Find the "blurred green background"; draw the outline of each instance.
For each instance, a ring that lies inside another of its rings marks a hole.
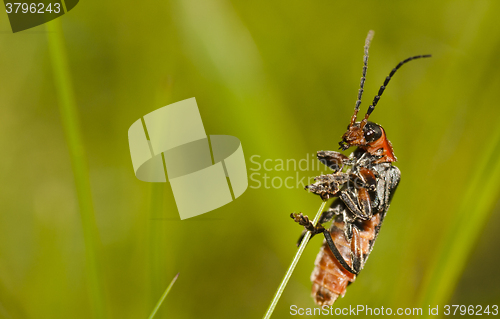
[[[180,221],[169,184],[144,183],[134,177],[128,146],[127,129],[138,118],[162,106],[195,96],[208,134],[231,134],[241,140],[249,171],[259,181],[266,172],[270,178],[311,177],[321,173],[317,168],[306,171],[254,171],[254,161],[312,158],[317,150],[335,150],[353,111],[361,74],[364,40],[369,29],[374,29],[362,113],[387,75],[400,60],[416,54],[433,54],[432,58],[408,63],[395,76],[370,119],[384,126],[394,148],[403,177],[374,249],[361,275],[334,306],[415,307],[440,306],[441,315],[444,304],[491,305],[500,300],[500,263],[499,147],[500,30],[498,1],[361,1],[346,3],[330,1],[279,1],[180,0],[176,1],[81,1],[79,5],[54,23],[62,24],[70,80],[65,85],[73,89],[89,173],[93,210],[98,236],[94,249],[95,262],[86,261],[81,203],[77,196],[75,179],[61,113],[60,91],[48,39],[55,34],[44,25],[12,35],[6,13],[0,18],[0,152],[0,318],[146,318],[175,274],[181,273],[155,318],[262,318],[296,250],[295,243],[302,229],[289,218],[291,211],[314,215],[321,200],[299,188],[255,188],[255,181],[238,200],[202,216]],[[318,237],[310,241],[272,317],[290,318],[290,305],[313,307],[309,277],[322,240]],[[86,270],[89,264],[98,265],[95,272]]]

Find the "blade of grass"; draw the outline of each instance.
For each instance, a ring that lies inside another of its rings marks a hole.
[[[91,304],[94,318],[104,318],[104,307],[103,294],[98,266],[97,250],[99,239],[94,213],[89,176],[84,147],[78,116],[77,107],[72,84],[67,56],[65,50],[63,34],[60,19],[55,19],[47,23],[46,22],[49,52],[54,78],[62,124],[69,153],[73,173],[84,237],[86,270],[89,287],[89,297]]]
[[[149,201],[150,205],[149,208],[148,233],[148,260],[149,272],[148,277],[149,281],[148,298],[148,310],[155,306],[157,300],[157,296],[162,293],[167,282],[168,278],[165,277],[165,269],[168,268],[168,263],[166,259],[168,247],[166,245],[167,241],[165,227],[166,229],[166,221],[158,219],[164,218],[164,201],[165,183],[151,183],[151,193]]]
[[[477,167],[478,171],[469,185],[456,216],[450,222],[444,238],[435,258],[430,272],[427,276],[419,299],[422,306],[435,305],[444,305],[450,298],[474,246],[484,227],[494,205],[498,200],[498,195],[500,191],[500,153],[500,126],[497,126],[487,147],[481,157],[481,161]]]
[[[179,275],[179,273],[177,273],[175,277],[174,277],[169,285],[166,289],[164,293],[156,305],[148,319],[152,319],[156,314],[159,308],[168,294]]]
[[[274,296],[272,301],[266,313],[263,318],[265,319],[269,319],[271,316],[292,274],[311,236],[311,232],[309,230],[305,235],[294,258],[280,285]],[[321,205],[313,221],[313,224],[316,225],[323,210],[326,204],[325,200]]]

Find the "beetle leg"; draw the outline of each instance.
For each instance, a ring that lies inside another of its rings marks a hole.
[[[336,172],[338,173],[322,175],[315,177],[315,183],[306,186],[305,189],[315,194],[320,195],[323,200],[326,200],[332,197],[338,196],[341,186],[348,182],[350,177],[349,174],[341,172]]]
[[[334,216],[341,215],[342,215],[341,210],[342,201],[340,199],[336,199],[331,205],[329,209],[323,212],[318,222],[319,224],[323,224],[327,222],[328,222],[334,218]]]
[[[359,171],[359,175],[361,179],[365,185],[365,189],[366,188],[373,191],[376,189],[377,181],[377,176],[378,174],[374,171],[367,168],[362,167]]]
[[[359,189],[360,188],[365,188],[371,191],[375,191],[377,186],[377,178],[379,175],[378,173],[374,171],[367,168],[362,167],[360,168],[354,172],[350,172],[350,181],[353,181],[355,187]]]
[[[318,225],[320,226],[314,226],[312,222],[309,220],[308,216],[304,215],[301,213],[295,214],[297,213],[293,213],[289,216],[296,222],[305,227],[306,230],[311,232],[312,233],[316,234],[320,233],[324,230],[322,229],[321,228],[318,232],[318,227],[324,227],[319,224]]]
[[[347,263],[342,256],[336,247],[329,231],[325,229],[323,232],[326,241],[330,249],[337,260],[342,266],[345,269],[349,272],[356,275],[359,273],[359,270],[352,269]]]
[[[370,196],[368,190],[365,188],[360,188],[356,190],[346,189],[341,192],[340,197],[352,213],[358,217],[365,220],[371,218],[373,215]]]
[[[333,151],[318,151],[317,153],[317,157],[319,161],[331,169],[336,172],[342,170],[343,166],[349,162],[349,158],[341,153]]]
[[[298,246],[296,247],[299,247],[307,231],[308,230],[303,230],[300,236],[299,237],[299,238],[296,245]],[[311,236],[311,237],[312,238],[314,235]]]
[[[340,207],[344,205],[340,199],[336,199],[331,205],[329,209],[323,212],[318,221],[318,224],[323,224],[328,222],[333,219],[333,217],[338,215],[342,215]],[[307,231],[308,230],[304,229],[301,234],[298,240],[297,245],[299,247],[301,243]],[[312,238],[315,234],[313,233],[311,237]]]
[[[309,220],[308,216],[302,214],[302,213],[297,214],[293,212],[290,216],[294,221],[298,223],[305,228],[298,240],[297,246],[299,246],[306,232],[309,231],[311,232],[311,238],[315,235],[321,233],[322,233],[325,228],[318,222],[316,226],[313,225],[312,221]]]
[[[354,274],[358,274],[359,271],[356,271],[351,268],[344,259],[336,247],[331,236],[330,232],[324,228],[320,223],[314,226],[307,216],[305,216],[301,213],[297,214],[293,213],[289,216],[292,218],[298,223],[303,226],[309,231],[313,234],[323,233],[325,237],[327,243],[330,249],[336,258],[342,266],[348,271]]]
[[[373,209],[372,205],[373,203],[370,195],[370,191],[376,191],[377,185],[377,180],[375,176],[375,172],[362,166],[356,174],[351,174],[351,180],[353,181],[354,187],[347,188],[341,191],[340,197],[353,214],[358,217],[364,219],[370,219],[373,215]]]
[[[374,163],[381,158],[383,157],[381,156],[373,155],[367,152],[365,153],[363,153],[361,157],[358,159],[357,160],[355,166],[367,168],[371,168]]]
[[[293,213],[290,216],[294,221],[298,223],[302,226],[304,226],[305,229],[301,234],[299,238],[297,244],[297,248],[301,243],[307,231],[311,231],[311,235],[310,239],[315,235],[323,232],[324,228],[319,222],[315,227],[312,222],[309,220],[308,216],[306,216],[301,213],[297,214]],[[324,212],[323,213],[323,214],[327,213],[331,210],[330,209]]]

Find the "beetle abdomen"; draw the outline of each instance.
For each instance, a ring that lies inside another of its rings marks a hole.
[[[330,306],[335,302],[339,295],[343,297],[348,284],[355,281],[356,276],[343,268],[324,241],[323,245],[315,261],[315,268],[311,276],[312,285],[312,294],[316,303],[321,306],[326,305]],[[371,248],[371,243],[374,239],[376,234],[376,228],[380,223],[380,214],[375,214],[372,219],[358,222],[353,225],[353,237],[350,243],[346,240],[344,233],[345,224],[339,217],[334,222],[330,230],[331,236],[336,247],[348,265],[352,268],[352,259],[351,252],[353,249],[354,241],[357,241],[363,261],[367,261],[365,256],[369,255]]]
[[[311,281],[313,282],[312,293],[315,302],[319,305],[332,305],[339,295],[344,296],[348,283],[354,281],[356,276],[343,268],[337,260],[325,241],[323,244],[315,262],[315,268],[311,276]],[[338,250],[348,265],[352,267],[352,262],[350,244],[345,240],[344,233],[344,222],[334,222],[330,231],[333,240]]]

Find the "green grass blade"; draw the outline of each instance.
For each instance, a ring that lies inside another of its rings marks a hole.
[[[98,266],[97,249],[99,238],[94,213],[89,176],[81,130],[78,118],[77,107],[72,84],[67,57],[65,50],[63,34],[60,19],[54,19],[46,24],[50,59],[52,67],[62,124],[70,157],[73,173],[83,231],[85,247],[85,257],[87,276],[89,287],[89,296],[93,312],[94,318],[105,318],[103,295]]]
[[[164,218],[165,207],[164,204],[165,183],[151,183],[150,191],[149,206],[148,235],[148,264],[149,270],[148,277],[149,281],[148,298],[148,310],[155,306],[157,301],[158,295],[164,291],[165,284],[168,280],[165,276],[165,271],[168,267],[167,254],[168,248],[166,244],[168,240],[167,235],[165,221],[159,219]]]
[[[148,319],[152,319],[156,314],[161,305],[166,297],[170,291],[172,287],[176,281],[179,275],[179,273],[177,273],[177,274],[172,280],[168,287],[167,287],[165,291],[156,305],[154,309]]]
[[[271,303],[268,309],[263,318],[268,319],[270,318],[279,300],[299,260],[311,236],[311,232],[308,231],[302,240],[301,244],[284,277],[278,289],[275,294]],[[313,224],[316,225],[324,208],[326,204],[325,200],[321,205],[313,221]]]
[[[444,230],[446,234],[434,260],[430,273],[426,276],[419,302],[423,307],[441,305],[445,304],[451,297],[460,277],[466,265],[468,258],[484,227],[494,205],[498,200],[498,195],[500,191],[500,150],[500,127],[498,125],[486,149],[480,157],[481,160],[477,168],[477,172],[468,187],[459,209],[450,222],[448,228]]]

